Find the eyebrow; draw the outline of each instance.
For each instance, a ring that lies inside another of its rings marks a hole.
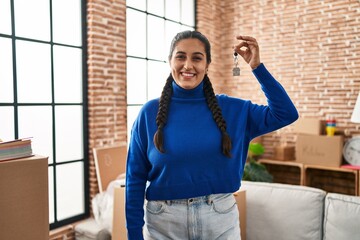
[[[202,52],[194,52],[193,55],[200,55],[205,56]],[[187,53],[183,51],[180,51],[176,52],[176,54],[185,54]]]

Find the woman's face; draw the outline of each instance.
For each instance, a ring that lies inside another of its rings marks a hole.
[[[176,83],[181,87],[185,89],[192,89],[196,87],[200,84],[204,77],[207,71],[208,65],[209,65],[206,60],[205,46],[201,41],[195,38],[191,38],[185,39],[179,41],[175,47],[170,60],[171,73]]]

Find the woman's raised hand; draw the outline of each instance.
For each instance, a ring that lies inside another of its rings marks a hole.
[[[236,39],[241,41],[238,44],[233,46],[233,50],[243,57],[244,60],[249,64],[252,69],[254,69],[259,66],[260,62],[260,59],[259,46],[255,38],[248,36],[243,36],[239,35],[235,37],[237,38]]]

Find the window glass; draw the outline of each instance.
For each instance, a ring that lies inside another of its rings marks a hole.
[[[164,16],[164,0],[147,0],[147,11],[150,13],[161,16]]]
[[[182,0],[181,3],[181,22],[187,25],[191,26],[195,26],[195,18],[194,14],[195,10],[195,4],[194,0]]]
[[[48,185],[49,203],[49,223],[54,223],[55,219],[54,208],[54,173],[53,175],[54,168],[50,166],[49,168],[48,166],[48,181],[49,181]]]
[[[127,48],[127,54],[131,56],[144,57],[146,57],[147,52],[146,51],[146,15],[138,11],[133,10],[131,9],[127,9],[127,13],[126,20],[128,22],[126,30]]]
[[[77,46],[81,46],[82,42],[81,29],[81,0],[52,0],[52,4],[53,30],[53,41],[57,43],[68,44]]]
[[[14,107],[2,106],[0,106],[0,139],[3,141],[9,141],[14,139],[15,138],[14,133]]]
[[[0,102],[4,102],[9,103],[14,101],[13,98],[13,67],[12,60],[13,62],[12,55],[12,44],[11,39],[7,38],[1,38],[0,36]]]
[[[181,30],[181,26],[180,24],[169,21],[166,21],[165,24],[165,37],[166,55],[166,61],[168,61],[168,57],[170,49],[171,42],[175,35]]]
[[[75,162],[73,163],[58,165],[56,169],[56,186],[57,220],[62,220],[74,216],[78,215],[83,213],[85,209],[84,202],[84,169],[83,162]]]
[[[49,163],[52,163],[53,159],[52,132],[52,110],[51,106],[19,106],[18,111],[19,138],[32,137],[32,148],[33,152],[40,155],[49,157]]]
[[[130,7],[131,7],[144,11],[146,10],[146,0],[127,0],[126,3],[127,6]]]
[[[50,17],[49,0],[14,0],[15,18],[15,32],[16,36],[35,39],[47,41],[50,41]]]
[[[142,106],[128,106],[127,109],[127,128],[129,133],[128,136],[128,144],[130,141],[131,134],[130,133],[134,122],[137,117],[140,110]]]
[[[182,30],[195,28],[195,2],[190,0],[147,0],[147,9],[142,5],[143,1],[127,1],[127,6],[132,8],[127,8],[127,17],[126,21],[127,35],[127,107],[127,119],[128,143],[130,139],[133,122],[136,118],[141,107],[150,99],[159,98],[166,81],[170,73],[170,69],[168,59],[171,41],[176,34]]]
[[[0,0],[0,33],[11,35],[11,21],[10,0]]]
[[[168,20],[169,19],[179,22],[180,20],[180,10],[181,12],[180,4],[180,0],[167,0],[165,4],[165,16]]]
[[[26,41],[16,40],[16,53],[17,75],[17,79],[18,101],[25,103],[34,102],[47,103],[51,102],[51,69],[50,46],[49,44],[44,44],[33,42]],[[34,57],[36,57],[36,61],[34,61]]]
[[[56,138],[56,161],[60,162],[72,160],[83,159],[83,130],[83,115],[82,106],[55,106]]]
[[[84,155],[84,143],[85,139],[84,128],[88,121],[84,116],[84,108],[87,92],[84,88],[84,83],[86,76],[84,66],[84,55],[86,48],[83,44],[82,36],[86,32],[83,23],[87,19],[82,13],[86,12],[86,1],[80,0],[0,0],[0,139],[11,140],[18,138],[32,137],[32,149],[34,154],[47,156],[49,160],[49,215],[50,229],[57,228],[75,221],[81,220],[88,212],[89,201],[84,201],[84,175],[85,161],[88,161],[88,154]],[[67,190],[70,185],[66,174],[70,176],[76,172],[76,177],[71,178],[71,190]],[[63,196],[56,195],[55,190],[59,193],[69,195]],[[138,1],[144,4],[146,0]],[[75,195],[71,192],[75,188]],[[66,173],[65,169],[71,169]]]
[[[58,103],[82,103],[82,50],[77,48],[58,46],[54,45],[54,80],[55,102]]]
[[[127,100],[128,104],[142,104],[146,101],[147,97],[146,92],[147,87],[146,76],[146,60],[142,59],[132,58],[128,57],[127,60]]]
[[[182,31],[191,30],[191,31],[195,29],[192,27],[187,26],[185,25],[181,25],[181,30],[179,31]]]
[[[170,68],[168,63],[152,61],[148,61],[148,99],[160,98],[162,90],[170,73]]]
[[[161,60],[165,60],[166,58],[164,52],[164,24],[164,20],[158,17],[148,15],[148,22],[147,31],[148,39],[147,44],[148,54],[148,58],[152,59]]]

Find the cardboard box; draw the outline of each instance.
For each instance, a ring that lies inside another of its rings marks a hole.
[[[312,165],[316,165],[332,167],[340,167],[342,160],[342,152],[344,140],[343,141],[343,136],[320,136],[312,135],[298,134],[296,142],[296,161],[302,163]]]
[[[115,187],[114,191],[114,195],[113,216],[113,223],[112,236],[112,240],[123,240],[127,239],[126,219],[125,218],[125,188],[123,187]]]
[[[299,118],[293,125],[294,128],[293,129],[295,133],[302,134],[318,135],[322,135],[326,134],[325,130],[326,126],[326,122],[325,120],[321,120],[317,118]]]
[[[273,158],[277,160],[286,161],[296,160],[295,159],[295,147],[293,146],[276,146],[274,149],[274,154]]]
[[[0,191],[1,195],[0,200],[0,239],[16,239],[39,240],[49,240],[49,214],[48,191],[48,158],[36,155],[32,157],[0,162]]]
[[[240,190],[234,193],[235,198],[237,203],[237,205],[239,212],[241,237],[241,240],[246,240],[246,190],[242,189],[240,189]]]
[[[100,193],[106,190],[110,182],[118,178],[121,174],[125,173],[126,166],[127,152],[127,146],[114,145],[116,146],[112,146],[93,148],[94,157],[97,179]]]

